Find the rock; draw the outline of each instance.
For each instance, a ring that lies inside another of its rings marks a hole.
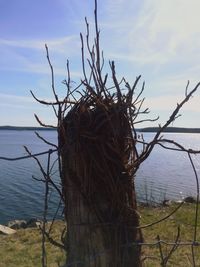
[[[187,196],[189,197],[184,198],[184,202],[189,203],[196,203],[197,202],[195,198],[191,196]]]
[[[12,228],[13,229],[19,229],[23,228],[23,229],[27,227],[27,222],[24,220],[12,220],[14,221],[9,221],[8,223],[8,227]]]
[[[10,228],[14,229],[18,229],[33,228],[39,228],[39,227],[42,223],[42,221],[41,221],[36,218],[31,218],[31,219],[27,221],[23,220],[15,220],[8,222],[7,226]]]
[[[31,218],[27,223],[27,228],[39,228],[39,227],[42,223],[42,221],[41,221],[36,218]]]
[[[184,200],[178,200],[174,201],[174,203],[178,204],[182,204],[180,203],[184,202]]]
[[[0,225],[0,234],[3,234],[8,235],[16,233],[16,230],[14,230],[6,226],[2,225]]]
[[[163,199],[162,206],[167,207],[173,204],[171,200],[166,200],[168,199],[164,200]]]

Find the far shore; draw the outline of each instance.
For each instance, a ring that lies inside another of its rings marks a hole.
[[[57,128],[43,127],[26,126],[0,126],[0,130],[13,130],[17,131],[16,130],[22,131],[26,130],[25,131],[29,130],[32,131],[50,131],[48,130],[53,131],[57,130],[55,129]]]
[[[43,127],[25,126],[9,126],[5,125],[7,126],[0,126],[0,130],[19,130],[23,131],[24,130],[29,131],[27,130],[34,131],[55,131],[56,129],[57,128]],[[164,131],[164,132],[169,133],[200,133],[200,128],[194,128],[176,127],[167,127]],[[159,129],[159,127],[146,127],[144,128],[139,128],[135,130],[138,132],[157,132]]]
[[[176,127],[168,127],[162,132],[173,133],[200,133],[200,128],[192,128]],[[145,128],[137,129],[138,132],[156,132],[161,128],[157,127],[147,127]]]

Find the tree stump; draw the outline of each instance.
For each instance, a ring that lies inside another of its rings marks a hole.
[[[67,223],[67,266],[108,267],[134,267],[141,266],[140,262],[141,246],[136,244],[143,241],[141,231],[137,228],[139,224],[134,184],[134,142],[125,104],[121,103],[114,103],[111,99],[106,101],[101,98],[97,99],[91,98],[76,104],[63,120],[60,132],[62,164],[63,181],[63,191],[65,202],[65,215]]]

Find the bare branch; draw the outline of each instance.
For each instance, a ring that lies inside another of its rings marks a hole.
[[[48,141],[44,138],[37,132],[35,132],[36,136],[40,139],[45,143],[48,145],[55,147],[57,150],[58,146]]]
[[[41,121],[35,113],[34,115],[37,121],[40,125],[44,127],[57,129],[57,127],[55,126],[45,124],[42,122]]]
[[[77,103],[76,101],[72,101],[67,99],[65,99],[62,101],[50,102],[43,100],[38,99],[31,90],[30,92],[31,94],[35,100],[41,104],[46,105],[52,106],[56,105],[55,106],[63,104],[73,104],[73,105]]]
[[[48,47],[47,44],[45,44],[46,54],[48,62],[50,67],[51,73],[52,90],[56,101],[57,103],[59,102],[58,95],[56,93],[55,89],[54,76],[54,72],[53,67],[50,60],[49,55]]]
[[[45,151],[39,153],[29,154],[28,156],[26,155],[27,156],[13,157],[14,158],[6,157],[2,157],[1,155],[0,160],[13,161],[15,161],[27,159],[33,158],[35,157],[44,155],[49,153],[49,150]],[[52,153],[57,151],[57,149],[55,149],[50,151],[52,151]]]

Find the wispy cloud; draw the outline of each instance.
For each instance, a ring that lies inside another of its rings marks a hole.
[[[173,111],[176,107],[178,102],[179,104],[183,99],[183,95],[176,95],[175,97],[172,95],[166,95],[164,96],[152,97],[148,97],[145,102],[145,106],[150,107],[151,110],[156,111]],[[191,111],[200,113],[199,104],[200,100],[200,96],[196,96],[192,98],[191,99],[188,103],[187,102],[181,110],[182,111],[184,112]]]
[[[14,106],[20,108],[24,109],[25,108],[31,108],[36,107],[37,103],[37,102],[31,95],[30,93],[30,96],[21,96],[14,94],[8,94],[0,93],[0,97],[2,104],[0,104],[5,106],[8,105],[14,107]],[[45,97],[43,100],[47,101],[52,102],[54,101],[53,97],[51,98],[49,97]],[[41,106],[41,111],[43,106],[44,105],[39,105],[40,108]]]
[[[45,47],[45,42],[48,46],[50,55],[50,58],[53,58],[52,62],[55,66],[54,70],[55,74],[65,77],[66,75],[66,62],[67,58],[73,57],[80,53],[78,38],[74,36],[45,40],[35,40],[37,39],[29,40],[22,39],[18,40],[10,40],[0,39],[0,47],[2,48],[0,53],[2,65],[1,63],[0,69],[9,71],[16,71],[33,73],[44,74],[50,74],[50,69],[47,62],[45,58],[46,54]],[[71,78],[81,78],[81,73],[77,70],[71,70]]]
[[[2,94],[1,92],[0,96],[1,102],[0,108],[1,116],[1,125],[22,125],[20,126],[26,125],[30,125],[30,126],[35,124],[34,115],[37,106],[32,97],[19,96],[12,94]],[[40,111],[40,106],[39,109]]]
[[[35,119],[34,117],[34,113],[38,113],[37,114],[41,119],[44,123],[57,125],[56,124],[56,118],[54,113],[51,107],[47,107],[43,105],[38,105],[38,104],[33,98],[33,97],[15,95],[13,94],[6,94],[0,93],[0,101],[1,99],[0,111],[2,115],[1,120],[1,125],[6,125],[8,124],[13,125],[17,125],[26,126],[24,125],[34,126],[32,125],[38,126],[38,124]],[[49,100],[51,99],[47,99],[45,100]]]
[[[77,36],[71,35],[73,36],[61,37],[63,38],[47,39],[41,39],[43,40],[36,39],[28,40],[24,39],[12,40],[0,39],[0,45],[11,47],[22,48],[27,49],[40,50],[44,51],[45,47],[45,44],[47,44],[54,52],[59,53],[65,53],[66,55],[66,51],[71,52],[77,47],[79,39]]]
[[[33,98],[31,97],[25,96],[21,96],[12,94],[8,94],[0,93],[1,105],[8,105],[17,106],[23,108],[28,108],[26,107],[31,105],[29,104],[34,104],[35,102]]]
[[[171,0],[167,1],[151,0],[141,1],[140,5],[138,6],[135,1],[131,2],[127,0],[122,1],[118,0],[117,3],[112,1],[108,1],[111,14],[107,21],[107,25],[117,25],[117,28],[112,29],[117,32],[111,33],[111,38],[114,38],[109,50],[110,50],[109,56],[134,62],[138,64],[157,64],[161,65],[171,62],[185,62],[189,63],[199,57],[198,53],[200,41],[200,29],[198,25],[200,24],[200,18],[198,12],[200,8],[200,2],[197,0],[192,1],[192,3],[185,0]],[[116,44],[114,47],[112,43]]]
[[[200,55],[199,51],[200,43],[200,18],[199,14],[200,6],[200,0],[169,0],[165,1],[155,0],[104,0],[98,1],[99,9],[99,21],[101,32],[101,43],[104,50],[105,65],[108,66],[107,58],[117,60],[116,70],[119,77],[124,76],[129,80],[142,73],[142,79],[146,80],[146,89],[144,93],[147,98],[146,105],[158,113],[168,111],[174,108],[184,95],[185,88],[188,78],[191,82],[191,89],[200,78]],[[3,79],[6,74],[9,80],[13,73],[13,95],[0,94],[1,106],[8,105],[23,110],[26,106],[30,113],[34,99],[17,96],[18,90],[25,92],[22,81],[15,72],[19,72],[31,86],[40,95],[50,97],[48,90],[51,79],[44,44],[48,45],[51,59],[55,73],[60,83],[66,76],[66,60],[69,59],[71,63],[71,78],[76,81],[82,77],[81,69],[80,44],[79,31],[85,32],[84,16],[87,15],[89,22],[94,22],[93,12],[94,4],[93,0],[89,0],[84,3],[78,0],[71,1],[58,0],[58,6],[61,5],[66,17],[55,19],[55,26],[48,31],[25,35],[10,34],[0,38],[0,68]],[[189,104],[185,105],[185,110],[200,113],[199,98],[194,96]],[[7,92],[6,85],[1,84],[1,92]],[[94,36],[92,32],[95,25],[91,25],[91,41]],[[40,16],[41,24],[44,18]],[[56,27],[61,31],[55,32]],[[28,83],[24,87],[29,87]],[[41,86],[40,81],[44,82]]]

